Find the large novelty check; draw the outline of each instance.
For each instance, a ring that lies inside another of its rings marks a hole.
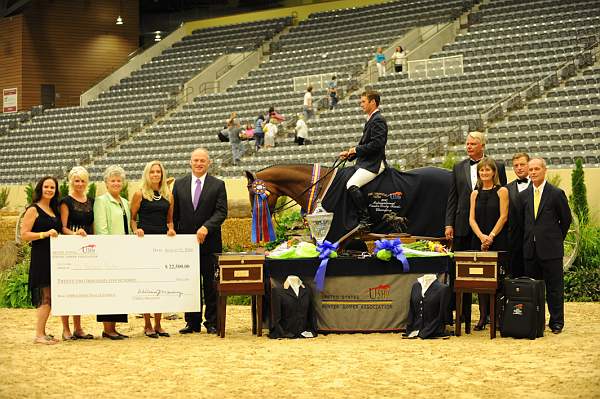
[[[52,311],[53,315],[96,314],[126,314],[131,313],[190,312],[200,310],[200,290],[199,247],[195,235],[178,235],[174,237],[163,235],[147,235],[142,238],[132,235],[123,236],[93,235],[86,237],[62,235],[51,240],[51,277]]]

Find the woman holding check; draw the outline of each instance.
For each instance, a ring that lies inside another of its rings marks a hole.
[[[138,237],[142,237],[146,234],[165,234],[172,236],[176,235],[173,224],[173,201],[171,193],[167,185],[165,168],[160,161],[155,160],[146,164],[143,172],[141,189],[134,194],[131,203],[131,224],[132,230]],[[169,337],[169,333],[164,330],[161,325],[161,313],[154,313],[154,326],[153,328],[150,319],[150,313],[145,313],[144,318],[145,322],[144,333],[148,338]]]
[[[130,216],[129,204],[127,199],[121,197],[120,193],[123,187],[125,180],[125,173],[122,167],[112,165],[107,168],[104,174],[104,179],[107,191],[104,195],[97,197],[94,204],[94,232],[98,235],[125,235],[129,234]],[[103,328],[102,337],[114,340],[121,340],[129,337],[116,331],[116,322],[128,322],[127,314],[117,314],[115,315],[97,315],[97,321],[103,323]]]

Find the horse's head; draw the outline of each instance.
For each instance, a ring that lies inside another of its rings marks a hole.
[[[276,189],[273,184],[267,181],[262,179],[258,179],[258,180],[262,182],[265,188],[265,194],[267,194],[267,201],[269,210],[272,214],[275,208],[279,195]],[[247,187],[249,194],[249,198],[251,207],[253,206],[254,202],[255,193],[254,188],[257,185],[253,185],[257,180],[257,176],[253,173],[249,171],[245,171],[246,177],[248,182]]]

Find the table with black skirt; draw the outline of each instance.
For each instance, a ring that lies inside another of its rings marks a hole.
[[[424,274],[446,275],[451,261],[447,256],[409,258],[409,271],[404,273],[402,263],[395,259],[383,261],[373,257],[362,259],[340,257],[329,260],[323,293],[317,291],[313,280],[320,263],[319,258],[278,260],[266,258],[264,264],[265,298],[267,315],[271,313],[270,304],[270,295],[271,287],[280,287],[288,275],[295,275],[301,278],[303,282],[313,292],[313,308],[316,314],[318,331],[323,333],[334,332],[385,332],[404,331],[406,327],[412,285]]]

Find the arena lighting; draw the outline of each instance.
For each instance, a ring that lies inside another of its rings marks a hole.
[[[123,24],[123,20],[120,15],[119,15],[116,21],[117,26],[118,25],[122,25]]]
[[[156,35],[155,36],[154,41],[157,42],[161,41],[161,38],[160,31],[156,31]]]

